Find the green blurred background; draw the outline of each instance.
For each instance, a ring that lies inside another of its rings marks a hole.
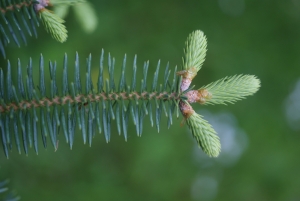
[[[70,70],[73,64],[75,54],[77,50],[83,67],[85,58],[92,52],[94,65],[93,72],[97,73],[97,65],[102,47],[116,58],[116,66],[120,66],[125,52],[129,61],[133,60],[134,54],[138,54],[138,73],[141,74],[144,61],[150,60],[149,75],[153,75],[158,59],[164,67],[169,60],[171,67],[181,66],[184,43],[188,34],[197,29],[203,30],[208,39],[208,53],[203,68],[192,83],[199,87],[226,76],[238,74],[253,74],[262,80],[262,88],[254,95],[233,105],[223,106],[205,106],[195,105],[194,108],[212,124],[220,136],[222,144],[222,152],[218,158],[209,158],[197,146],[186,126],[180,127],[181,117],[174,120],[173,125],[168,131],[166,118],[162,117],[160,134],[151,126],[147,117],[142,137],[136,137],[134,126],[130,123],[128,143],[114,131],[110,143],[106,143],[103,134],[96,135],[92,147],[83,144],[79,132],[71,152],[61,134],[59,149],[55,153],[49,142],[48,150],[43,150],[41,141],[38,157],[31,148],[28,157],[14,149],[7,160],[2,152],[0,156],[0,179],[10,178],[10,186],[24,201],[35,200],[51,201],[56,200],[105,200],[152,201],[156,200],[227,201],[237,200],[254,201],[276,200],[293,201],[300,200],[300,145],[300,78],[300,0],[294,0],[181,0],[148,1],[126,0],[89,0],[96,12],[98,23],[96,30],[92,33],[85,33],[71,8],[66,18],[66,25],[69,32],[69,37],[66,43],[61,44],[52,39],[42,28],[38,29],[39,39],[30,39],[28,46],[18,48],[12,45],[7,48],[7,57],[16,70],[17,58],[21,59],[24,70],[31,56],[37,73],[39,54],[43,54],[46,60],[58,61],[58,77],[61,77],[63,56],[65,52],[69,55]],[[6,62],[2,57],[0,63],[2,68],[6,68]],[[128,69],[128,77],[132,73]]]

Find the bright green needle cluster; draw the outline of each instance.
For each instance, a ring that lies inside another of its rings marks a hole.
[[[199,90],[206,89],[210,95],[211,98],[207,99],[204,103],[205,104],[223,104],[232,103],[232,104],[239,100],[246,98],[246,96],[252,95],[256,92],[257,92],[260,86],[260,80],[255,77],[256,76],[250,75],[236,75],[234,76],[226,77],[209,84],[205,86],[200,88]]]
[[[182,81],[181,88],[187,98],[187,101],[182,101],[180,105],[180,109],[187,122],[187,124],[198,144],[207,155],[211,157],[217,157],[219,154],[221,149],[220,140],[212,126],[198,114],[194,110],[189,104],[192,103],[197,102],[201,104],[222,104],[233,103],[257,92],[260,86],[260,80],[252,75],[237,75],[224,78],[202,87],[198,90],[193,90],[189,89],[192,80],[197,74],[197,73],[201,68],[205,59],[207,47],[207,41],[202,31],[198,30],[190,34],[187,39],[184,51],[183,68],[184,70],[177,73],[183,77]]]
[[[177,72],[178,75],[182,76],[182,82],[180,87],[182,91],[183,91],[187,90],[192,81],[197,74],[198,71],[200,70],[205,59],[207,46],[207,41],[205,36],[203,32],[199,30],[196,30],[189,35],[185,44],[186,44],[184,51],[184,54],[182,71]]]
[[[191,130],[193,136],[196,140],[198,144],[207,155],[211,157],[216,157],[220,154],[221,146],[219,138],[216,132],[209,123],[205,120],[198,114],[194,112],[190,117],[186,119],[187,124]]]
[[[46,9],[44,9],[40,11],[40,16],[43,23],[47,32],[49,32],[52,36],[53,38],[62,43],[63,41],[64,43],[67,39],[67,31],[65,25],[63,24],[65,21],[50,11]]]
[[[199,30],[196,30],[189,35],[186,42],[186,46],[184,50],[183,67],[183,69],[187,70],[191,68],[195,68],[198,72],[200,70],[205,60],[206,53],[207,49],[207,40],[203,32]]]

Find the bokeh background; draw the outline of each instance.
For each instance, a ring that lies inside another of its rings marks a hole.
[[[99,134],[94,138],[92,147],[83,144],[79,132],[72,151],[64,141],[63,135],[60,136],[59,149],[55,152],[50,144],[45,151],[41,143],[38,157],[31,148],[28,156],[18,154],[16,148],[11,152],[8,160],[0,153],[0,179],[10,178],[10,186],[24,201],[35,200],[51,201],[56,200],[119,200],[138,201],[143,200],[230,201],[235,200],[254,201],[296,201],[300,200],[300,134],[300,0],[210,0],[163,0],[142,1],[132,0],[89,0],[96,13],[97,27],[93,32],[87,33],[80,24],[74,9],[70,9],[65,19],[69,35],[67,42],[61,44],[52,39],[41,26],[38,30],[38,39],[30,38],[29,45],[18,48],[14,45],[7,47],[7,57],[16,70],[17,58],[21,59],[24,70],[31,56],[37,73],[39,54],[43,54],[46,61],[58,61],[58,77],[61,77],[62,61],[64,53],[69,54],[70,70],[77,50],[84,70],[85,58],[92,52],[94,65],[93,72],[98,74],[97,65],[102,47],[116,58],[116,66],[120,66],[125,52],[130,62],[137,53],[140,75],[144,61],[150,60],[149,75],[153,75],[158,59],[164,67],[169,61],[171,68],[181,66],[184,43],[189,33],[197,29],[203,30],[208,39],[208,50],[206,60],[202,69],[192,83],[199,87],[226,76],[238,74],[253,74],[262,80],[262,88],[254,95],[233,105],[223,106],[208,106],[194,105],[195,110],[210,122],[219,134],[222,144],[222,152],[218,158],[209,158],[197,146],[186,126],[179,126],[182,118],[176,119],[168,131],[166,118],[162,117],[160,134],[150,126],[149,119],[146,118],[142,137],[136,137],[134,125],[130,121],[129,138],[127,142],[114,130],[110,143],[106,143],[103,134]],[[1,68],[5,69],[7,61],[0,58]],[[132,73],[128,69],[128,77]]]

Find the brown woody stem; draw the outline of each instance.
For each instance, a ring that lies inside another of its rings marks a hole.
[[[14,8],[20,9],[25,6],[28,7],[32,5],[33,3],[33,1],[28,1],[30,2],[23,1],[25,2],[21,2],[16,4],[10,5],[4,8],[0,8],[0,13],[1,11],[4,15],[7,11],[12,11],[16,9]]]
[[[111,93],[108,95],[103,92],[98,94],[93,95],[93,94],[86,95],[80,94],[74,97],[70,95],[63,97],[54,97],[53,99],[47,98],[40,99],[39,101],[35,100],[28,101],[26,100],[20,101],[19,103],[13,102],[9,104],[5,105],[0,103],[0,113],[7,112],[11,110],[11,109],[15,110],[26,109],[34,107],[36,108],[41,107],[57,105],[64,105],[68,103],[81,103],[83,104],[89,102],[98,102],[108,100],[116,101],[119,100],[148,100],[152,99],[163,100],[170,100],[172,99],[179,100],[180,98],[177,93],[173,93],[161,92],[162,93],[152,92],[150,93],[146,92],[140,93],[136,92],[128,93],[124,92],[120,93]]]
[[[185,119],[187,119],[195,112],[191,106],[192,105],[190,105],[183,101],[180,101],[179,103],[179,107],[181,111],[183,116],[184,116]]]
[[[189,68],[189,69],[177,72],[177,76],[178,75],[182,76],[182,80],[180,89],[182,90],[180,91],[184,91],[187,90],[191,83],[193,79],[197,74],[197,69],[193,67]]]

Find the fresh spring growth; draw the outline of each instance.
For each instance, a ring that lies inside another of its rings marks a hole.
[[[137,135],[141,136],[144,129],[144,121],[149,121],[150,125],[160,131],[161,116],[166,116],[168,129],[173,123],[173,113],[178,119],[180,111],[198,144],[208,156],[217,157],[221,149],[220,140],[212,126],[198,114],[194,110],[190,104],[197,102],[201,104],[223,104],[232,103],[256,92],[260,86],[260,82],[255,76],[247,75],[240,75],[227,77],[195,90],[189,88],[192,80],[196,78],[197,72],[201,69],[206,53],[206,38],[202,31],[194,31],[188,38],[184,52],[183,69],[178,72],[176,66],[172,73],[168,63],[162,73],[160,60],[156,65],[156,69],[152,77],[148,75],[148,70],[151,66],[149,61],[145,62],[139,68],[136,55],[132,64],[128,67],[126,54],[124,57],[120,75],[115,76],[115,59],[109,54],[105,55],[103,49],[100,57],[100,61],[96,59],[98,65],[94,64],[91,55],[85,60],[86,68],[80,66],[79,56],[76,52],[74,66],[70,72],[68,69],[68,57],[65,53],[63,64],[58,68],[62,70],[62,80],[58,80],[56,70],[59,64],[49,61],[49,73],[45,71],[44,57],[41,55],[38,69],[34,68],[34,62],[30,59],[26,68],[27,76],[23,77],[24,68],[19,59],[15,67],[8,62],[5,72],[0,67],[0,135],[4,152],[7,158],[11,148],[16,147],[19,153],[23,152],[27,155],[31,147],[38,154],[40,148],[38,141],[42,141],[44,149],[52,143],[54,150],[58,150],[58,142],[63,145],[63,141],[72,149],[74,145],[75,134],[81,133],[83,143],[92,146],[93,138],[101,134],[109,143],[113,134],[117,133],[124,136],[125,142],[132,132],[128,132],[129,124],[133,124]],[[98,71],[97,83],[92,82],[92,66],[99,66],[94,70]],[[34,80],[33,71],[39,71],[39,80]],[[137,71],[142,71],[141,80],[137,80]],[[129,68],[131,75],[130,80],[125,78]],[[13,72],[16,72],[16,83],[12,80]],[[50,75],[50,80],[46,80],[45,76],[46,72]],[[53,21],[49,21],[51,27],[57,26]],[[82,73],[82,69],[86,70]]]
[[[197,74],[197,73],[201,68],[205,60],[206,53],[207,49],[207,40],[203,32],[199,30],[193,32],[189,35],[185,44],[186,46],[184,50],[183,65],[183,70],[178,72],[177,73],[177,74],[182,76],[182,79],[181,90],[184,91],[188,88],[191,82]]]
[[[52,11],[51,11],[45,8],[51,6],[53,6],[58,4],[65,5],[75,5],[76,3],[80,3],[85,2],[82,0],[37,0],[37,3],[33,6],[35,6],[35,10],[39,13],[40,18],[47,32],[50,33],[53,38],[62,43],[66,41],[68,36],[67,34],[67,30],[64,24],[65,21],[62,19]]]
[[[37,13],[38,11],[39,16],[42,21],[47,32],[50,33],[53,38],[62,43],[66,41],[68,36],[68,32],[65,25],[63,24],[65,21],[56,15],[51,11],[45,8],[52,5],[52,2],[49,0],[37,0],[37,2],[34,6],[34,7]]]
[[[53,38],[62,43],[66,41],[68,36],[67,34],[67,30],[64,24],[63,24],[65,21],[56,15],[51,11],[47,9],[42,9],[39,11],[40,17],[41,19],[47,32],[50,33]]]
[[[186,120],[187,124],[198,144],[206,154],[212,157],[217,157],[221,150],[220,140],[212,126],[198,114],[193,109],[190,104],[191,103],[197,102],[204,105],[211,104],[222,104],[233,103],[257,92],[260,86],[260,80],[252,75],[237,75],[224,78],[202,87],[197,90],[187,90],[190,86],[192,79],[194,79],[197,73],[201,68],[205,58],[207,45],[206,38],[202,31],[195,31],[189,35],[184,52],[185,56],[183,60],[183,71],[177,73],[182,76],[181,91],[188,91],[184,94],[188,99],[185,101],[181,100],[179,104],[182,113]]]

